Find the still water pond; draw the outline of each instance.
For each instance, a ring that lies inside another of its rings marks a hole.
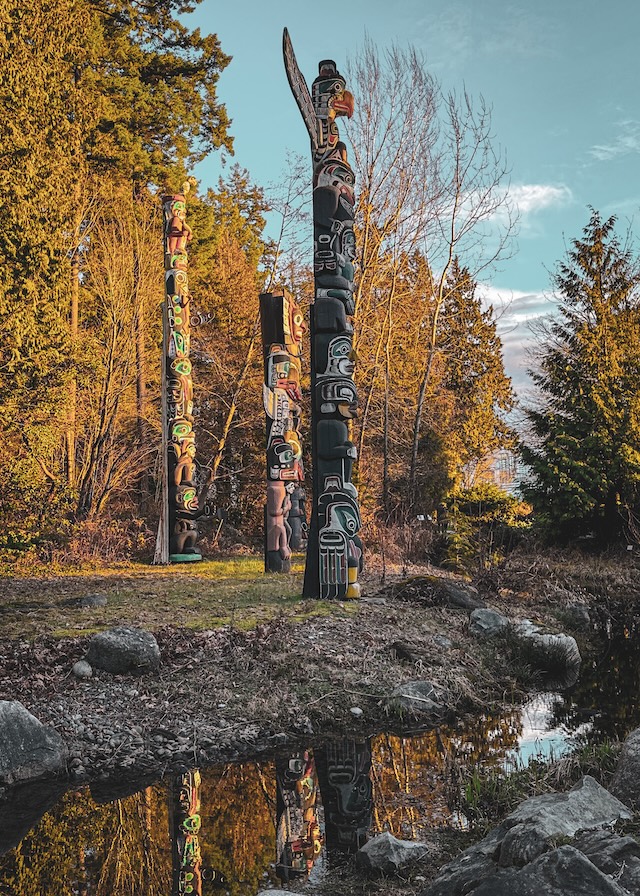
[[[0,857],[0,893],[7,896],[139,896],[177,896],[227,892],[234,896],[253,896],[263,887],[319,881],[329,864],[361,845],[370,835],[386,830],[405,839],[420,839],[433,828],[465,826],[458,809],[461,769],[490,766],[505,771],[526,763],[533,757],[558,757],[580,740],[622,737],[639,724],[640,662],[634,641],[604,648],[600,658],[584,666],[579,684],[568,694],[539,694],[517,711],[501,717],[482,716],[463,728],[441,728],[409,738],[383,734],[359,742],[309,743],[306,748],[278,755],[269,760],[191,770],[150,785],[124,798],[105,802],[110,794],[85,788],[65,793],[18,845]]]

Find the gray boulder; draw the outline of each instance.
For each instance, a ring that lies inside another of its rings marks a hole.
[[[585,630],[591,628],[591,618],[589,608],[587,604],[579,601],[568,602],[565,608],[565,614],[569,623],[579,630]]]
[[[398,712],[409,712],[417,714],[439,715],[446,709],[446,698],[443,690],[429,681],[407,681],[397,686],[387,698],[387,709]]]
[[[409,864],[426,856],[428,851],[426,844],[412,841],[399,840],[388,832],[384,832],[368,841],[356,854],[356,863],[358,867],[369,872],[384,874],[396,873],[404,868]]]
[[[45,726],[17,701],[0,701],[0,785],[11,785],[59,776],[66,773],[67,749],[62,739],[56,731]]]
[[[578,677],[581,663],[581,657],[577,643],[573,637],[564,633],[556,634],[545,633],[527,619],[512,627],[513,637],[519,641],[525,657],[532,665],[550,677],[567,687],[575,683]]]
[[[541,896],[612,896],[628,896],[628,891],[623,889],[611,879],[607,877],[580,852],[571,846],[566,845],[553,850],[537,859],[525,868],[501,872],[484,881],[481,885],[472,891],[473,896]]]
[[[613,777],[610,784],[609,789],[614,795],[621,799],[632,808],[636,810],[640,809],[640,727],[634,730],[626,739],[623,745]]]
[[[117,627],[95,635],[90,642],[85,660],[93,667],[117,674],[146,671],[157,669],[160,663],[160,652],[156,639],[152,634],[140,629],[125,627]]]
[[[632,815],[627,806],[601,786],[590,776],[586,775],[572,789],[565,793],[546,794],[528,799],[518,806],[507,818],[503,824],[511,833],[516,826],[534,828],[548,840],[561,836],[573,837],[579,829],[595,828],[613,824],[620,819],[631,819]]]
[[[596,830],[579,834],[573,845],[578,849],[603,873],[613,878],[625,889],[632,893],[640,893],[640,844],[633,838],[629,836],[621,836],[609,830]]]
[[[443,578],[438,581],[442,604],[450,608],[471,611],[485,606],[484,602],[480,597],[478,591],[473,586]]]
[[[526,890],[523,878],[517,877],[514,868],[529,868],[552,849],[553,841],[560,837],[573,838],[579,830],[611,825],[619,819],[631,819],[631,814],[627,807],[604,789],[591,776],[586,776],[571,791],[559,794],[547,794],[526,800],[481,842],[473,846],[444,868],[424,896],[456,896],[495,893],[491,889],[479,889],[483,881],[508,881],[514,886],[517,882],[519,894],[532,892],[547,894],[546,889]],[[567,889],[567,893],[581,892]],[[496,894],[504,892],[495,888]],[[590,894],[592,890],[581,891]],[[594,888],[594,893],[602,892]],[[601,890],[606,893],[615,891]]]
[[[80,660],[75,663],[72,668],[72,672],[75,677],[83,680],[87,680],[91,678],[93,674],[93,670],[90,664],[83,660]]]
[[[509,626],[509,620],[503,615],[496,610],[491,608],[478,608],[471,612],[469,624],[469,632],[474,635],[484,637],[493,637],[506,631]]]

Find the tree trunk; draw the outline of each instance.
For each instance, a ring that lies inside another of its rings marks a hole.
[[[77,403],[77,380],[75,370],[77,362],[77,351],[79,308],[79,262],[78,249],[74,248],[71,260],[70,305],[69,333],[72,356],[72,363],[73,371],[69,386],[69,399],[65,437],[66,482],[70,490],[75,487],[77,477],[76,464],[76,425]]]
[[[147,417],[146,359],[145,342],[145,325],[143,299],[141,292],[140,263],[139,247],[135,245],[133,249],[133,267],[135,315],[134,319],[135,341],[136,376],[136,428],[139,445],[144,446],[147,433],[146,421]],[[149,497],[149,472],[147,464],[143,465],[140,480],[140,511],[145,514]]]

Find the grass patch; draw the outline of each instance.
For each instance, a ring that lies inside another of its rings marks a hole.
[[[556,760],[548,761],[532,760],[526,766],[509,773],[501,769],[477,767],[463,771],[463,779],[459,809],[466,816],[473,830],[485,833],[506,817],[524,800],[541,794],[568,790],[586,774],[591,775],[606,789],[614,772],[621,746],[617,741],[606,740],[596,744],[585,744]]]
[[[246,631],[281,614],[302,621],[312,616],[336,613],[336,603],[304,600],[302,596],[303,558],[295,557],[291,574],[265,576],[262,558],[258,556],[239,556],[220,560],[209,560],[196,564],[157,567],[140,563],[122,563],[99,566],[93,564],[63,572],[42,566],[34,569],[29,577],[6,575],[0,576],[0,631],[3,636],[33,638],[47,634],[62,637],[90,634],[118,624],[132,624],[155,629],[169,624],[198,630],[230,625]],[[79,608],[77,601],[94,593],[107,596],[107,607],[91,609]]]

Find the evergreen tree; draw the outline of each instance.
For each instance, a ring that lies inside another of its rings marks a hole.
[[[565,260],[559,265],[553,281],[559,296],[559,316],[548,323],[533,378],[539,389],[538,403],[526,411],[531,430],[531,441],[520,446],[523,459],[532,473],[524,495],[535,506],[539,519],[549,527],[550,534],[567,539],[583,534],[594,534],[600,541],[610,541],[626,530],[628,536],[634,533],[633,522],[640,503],[640,318],[638,306],[640,277],[637,264],[628,247],[621,244],[615,232],[615,217],[604,220],[594,210],[581,238],[574,240]]]
[[[458,457],[458,469],[466,465],[477,465],[497,450],[510,445],[511,435],[503,415],[513,408],[513,395],[509,378],[505,374],[502,357],[502,347],[492,306],[483,310],[480,298],[476,294],[476,284],[467,269],[454,259],[447,281],[443,308],[440,318],[439,348],[444,358],[444,372],[441,385],[454,397],[451,425],[454,448]]]
[[[216,37],[187,28],[178,17],[194,6],[184,0],[34,0],[30,3],[7,0],[0,7],[0,97],[6,113],[6,134],[0,152],[0,196],[7,225],[0,235],[3,281],[0,297],[0,365],[12,383],[0,398],[8,445],[0,460],[0,510],[23,527],[44,525],[47,508],[58,525],[62,509],[70,507],[80,516],[93,515],[116,489],[116,473],[126,467],[130,484],[138,481],[143,461],[147,411],[144,351],[159,350],[151,319],[149,284],[156,269],[156,283],[162,283],[161,223],[150,206],[157,206],[156,189],[179,190],[189,166],[217,147],[232,150],[227,113],[216,97],[218,75],[229,62]],[[120,308],[123,333],[115,354],[109,349],[112,317],[94,313],[105,304]],[[95,425],[96,409],[105,407],[106,394],[118,394],[113,413],[98,413],[113,444],[110,448]],[[128,459],[118,457],[124,431],[134,450]],[[98,286],[105,265],[116,279],[107,290]],[[119,385],[113,376],[112,354],[127,373]],[[106,250],[109,228],[114,239],[110,258]],[[89,482],[91,497],[80,495]],[[155,237],[146,230],[154,223]]]

